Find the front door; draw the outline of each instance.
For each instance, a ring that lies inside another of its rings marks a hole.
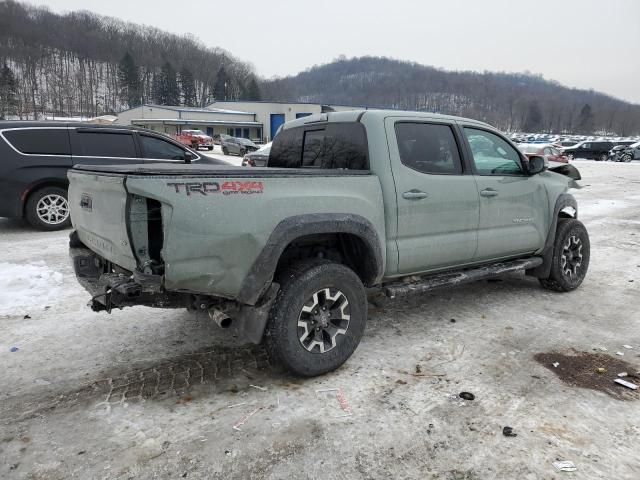
[[[515,148],[499,135],[483,129],[464,127],[464,131],[472,155],[476,182],[480,199],[480,222],[478,234],[478,245],[475,261],[482,261],[509,257],[533,252],[543,247],[549,223],[548,202],[546,190],[540,178],[536,175],[530,176],[524,172],[521,162],[521,157]]]
[[[459,147],[461,140],[451,125],[444,123],[429,123],[409,119],[405,120],[390,118],[385,121],[389,141],[392,171],[396,187],[397,203],[397,243],[399,254],[399,274],[416,273],[471,263],[476,250],[479,215],[479,199],[474,177],[463,169]]]

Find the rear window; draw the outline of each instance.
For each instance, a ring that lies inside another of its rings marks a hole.
[[[329,124],[313,125],[283,130],[274,138],[269,157],[268,166],[278,168],[305,168],[367,170],[369,166],[368,157],[368,146],[364,126],[359,123],[327,123]]]
[[[79,156],[108,157],[133,158],[137,158],[133,135],[129,133],[99,132],[84,132],[78,131],[76,137],[78,141],[76,146],[74,142],[74,155]]]
[[[64,155],[70,155],[69,133],[65,127],[58,129],[33,129],[11,130],[2,132],[6,139],[15,149],[25,154]]]

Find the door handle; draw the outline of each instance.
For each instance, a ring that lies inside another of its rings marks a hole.
[[[491,188],[489,188],[482,190],[480,193],[481,196],[486,197],[493,197],[498,195],[498,191],[495,190]]]
[[[428,193],[414,189],[411,190],[403,193],[402,196],[404,199],[415,200],[423,199],[428,197]]]

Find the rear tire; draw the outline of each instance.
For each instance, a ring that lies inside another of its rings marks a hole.
[[[539,280],[543,287],[553,291],[566,292],[574,290],[580,286],[584,279],[588,270],[590,255],[590,242],[586,228],[581,222],[575,219],[563,219],[559,220],[556,233],[550,274],[548,278]]]
[[[569,153],[568,155],[567,153],[567,158],[570,160],[574,160],[575,157],[573,153]]]
[[[63,229],[69,227],[71,223],[69,212],[68,198],[66,189],[58,187],[46,187],[32,193],[27,200],[25,207],[25,216],[28,223],[35,228],[46,231],[54,231]]]
[[[306,377],[317,376],[337,369],[350,357],[357,347],[365,330],[367,315],[367,303],[365,289],[359,277],[350,269],[343,265],[317,259],[303,261],[286,268],[278,276],[277,281],[282,285],[271,310],[265,333],[265,343],[270,358],[294,374]]]
[[[599,161],[607,161],[608,157],[608,155],[604,153],[599,156]]]

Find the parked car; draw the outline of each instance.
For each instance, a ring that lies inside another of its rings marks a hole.
[[[269,142],[254,152],[246,154],[243,159],[242,166],[259,167],[263,167],[267,166],[268,161],[272,143]]]
[[[557,148],[551,145],[537,144],[521,144],[517,147],[529,158],[533,156],[542,156],[545,160],[545,165],[549,166],[549,162],[569,163],[567,156]]]
[[[57,230],[70,225],[67,191],[68,184],[67,171],[75,164],[105,165],[110,164],[136,164],[148,162],[183,163],[198,161],[221,164],[225,162],[206,159],[169,137],[147,130],[121,126],[105,126],[79,123],[0,121],[0,217],[14,217],[25,218],[33,226],[43,230]]]
[[[608,157],[608,153],[614,145],[613,142],[607,141],[584,141],[570,147],[563,148],[563,153],[571,160],[575,158],[594,159],[598,161],[606,161]]]
[[[575,145],[580,142],[573,140],[562,140],[558,142],[558,145],[564,148],[567,147],[575,146]]]
[[[182,130],[175,138],[182,144],[190,147],[195,150],[199,148],[206,148],[209,150],[213,150],[213,139],[200,130]]]
[[[633,160],[637,160],[640,159],[640,141],[625,148],[619,155],[619,161],[624,162],[629,162]]]
[[[245,138],[238,137],[237,139],[239,143],[243,145],[247,153],[253,152],[258,150],[259,148],[254,142],[249,139]]]
[[[254,143],[247,139],[225,136],[220,135],[220,143],[224,155],[234,154],[237,155],[242,156],[251,151],[255,151],[258,147]]]
[[[79,283],[90,292],[91,306],[95,311],[138,305],[206,311],[221,328],[236,324],[238,334],[251,343],[265,342],[271,360],[302,376],[320,375],[337,368],[351,356],[363,336],[367,319],[367,292],[395,298],[512,272],[522,272],[539,279],[543,287],[563,293],[578,288],[587,274],[590,252],[588,232],[577,218],[577,201],[568,192],[580,175],[572,165],[559,165],[566,176],[545,169],[542,157],[526,158],[507,138],[489,125],[473,120],[419,112],[365,110],[318,114],[284,124],[272,144],[268,169],[239,169],[187,165],[172,169],[168,179],[166,166],[78,166],[69,172],[71,214],[75,230],[70,237],[70,254]]]
[[[615,142],[615,144],[609,152],[607,160],[610,161],[617,161],[615,162],[621,161],[620,157],[624,151],[631,145],[636,142],[630,141],[623,141],[619,142]]]

